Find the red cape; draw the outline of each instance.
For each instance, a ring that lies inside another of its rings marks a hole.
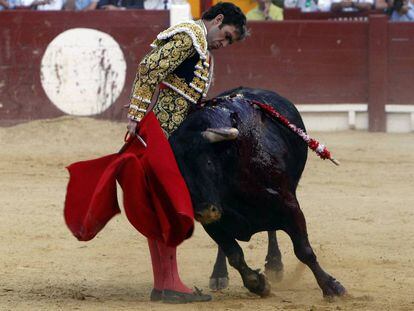
[[[150,112],[140,123],[139,134],[147,144],[147,148],[135,137],[127,142],[122,152],[97,159],[73,163],[67,167],[70,174],[65,203],[64,214],[66,224],[78,240],[86,241],[94,238],[110,219],[120,211],[117,199],[116,180],[122,186],[123,194],[124,208],[128,219],[135,228],[145,236],[151,239],[159,240],[170,246],[175,246],[191,236],[194,226],[194,216],[190,196],[184,180],[180,173],[171,148],[154,114]]]

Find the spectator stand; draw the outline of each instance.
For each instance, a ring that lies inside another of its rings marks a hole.
[[[373,10],[365,12],[303,12],[298,8],[288,8],[290,9],[284,8],[284,20],[323,20],[346,21],[368,21],[368,17],[371,15],[383,14],[384,11],[381,9],[377,10]]]

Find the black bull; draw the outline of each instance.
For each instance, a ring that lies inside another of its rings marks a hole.
[[[202,108],[191,112],[188,117],[169,139],[180,169],[188,186],[193,202],[196,218],[219,247],[217,259],[210,282],[210,288],[219,289],[227,286],[228,278],[225,257],[240,274],[244,285],[252,292],[264,297],[270,293],[270,286],[265,276],[257,270],[250,269],[244,259],[243,251],[236,240],[248,241],[255,232],[269,231],[269,251],[267,257],[266,270],[280,272],[283,267],[274,230],[284,230],[292,240],[296,256],[312,270],[324,296],[344,295],[346,291],[342,285],[322,269],[317,260],[308,239],[305,219],[296,197],[296,189],[307,159],[307,144],[283,125],[265,115],[263,111],[249,104],[248,99],[255,100],[271,105],[296,125],[304,129],[304,125],[299,113],[292,103],[271,91],[245,88],[238,88],[225,93],[208,103]]]

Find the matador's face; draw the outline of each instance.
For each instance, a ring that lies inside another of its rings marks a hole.
[[[212,22],[211,26],[209,28],[207,33],[207,37],[208,49],[211,50],[219,49],[227,46],[239,40],[239,34],[235,26],[232,25],[222,24],[223,15],[219,14]]]

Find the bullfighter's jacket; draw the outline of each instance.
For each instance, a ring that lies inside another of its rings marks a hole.
[[[157,86],[161,86],[157,102],[154,107],[154,111],[164,130],[171,134],[184,119],[191,103],[197,103],[201,98],[205,97],[211,83],[213,72],[212,59],[207,49],[207,31],[202,21],[189,21],[174,26],[160,33],[151,45],[152,51],[145,56],[140,63],[132,89],[128,114],[129,119],[139,121],[143,118],[149,107]]]

